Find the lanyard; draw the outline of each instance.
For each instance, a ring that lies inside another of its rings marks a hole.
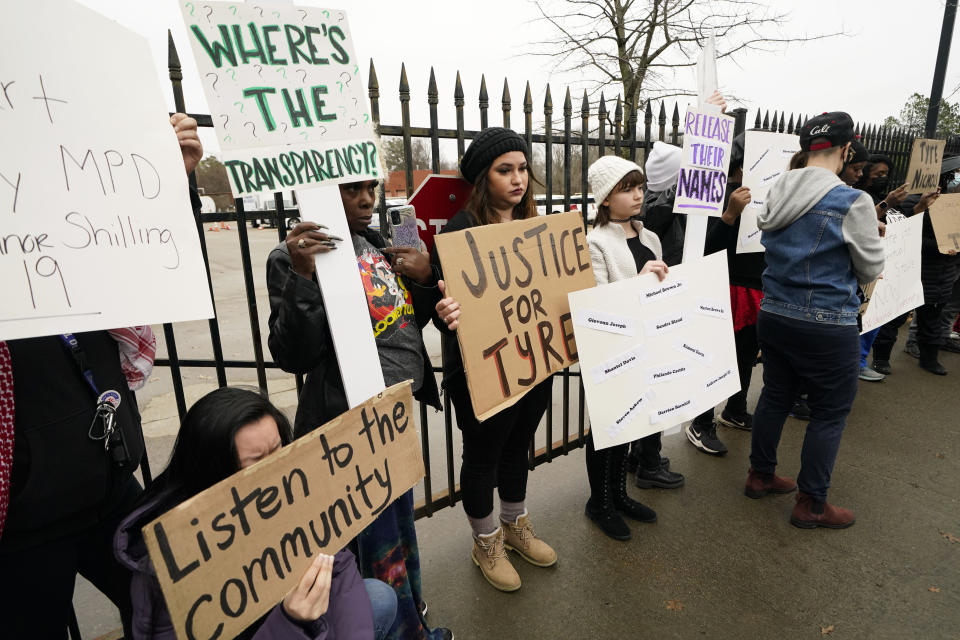
[[[75,336],[71,333],[60,334],[61,340],[66,348],[69,350],[82,375],[92,390],[95,396],[99,397],[100,393],[94,379],[93,373],[87,361],[86,355]]]

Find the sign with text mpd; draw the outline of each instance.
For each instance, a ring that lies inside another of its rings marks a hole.
[[[940,169],[942,164],[945,147],[945,140],[938,140],[917,138],[913,142],[911,154],[906,177],[907,193],[924,193],[935,191],[939,184]]]
[[[359,181],[382,178],[377,141],[345,11],[288,5],[216,2],[197,3],[179,1],[234,195],[311,185]]]
[[[691,262],[672,267],[665,281],[659,281],[654,273],[568,294],[580,359],[580,366],[596,449],[622,444],[673,427],[722,402],[740,388],[734,341],[725,250]]]
[[[883,277],[877,280],[862,318],[862,333],[872,330],[909,311],[923,305],[924,295],[921,280],[921,253],[923,218],[925,214],[919,214],[887,225],[883,240],[885,255]]]
[[[153,61],[145,39],[97,13],[69,0],[5,4],[0,29],[0,206],[0,276],[5,303],[0,306],[0,339],[8,339],[208,318],[213,312],[182,158],[160,88],[151,72]],[[95,76],[90,76],[90,60],[100,65]]]
[[[689,106],[684,121],[683,158],[677,185],[674,213],[716,216],[722,215],[735,119],[720,112],[719,107],[706,105],[701,109]]]
[[[940,252],[946,254],[953,252],[960,253],[960,194],[945,194],[938,197],[930,207],[929,214]]]
[[[462,312],[457,333],[474,411],[481,421],[518,401],[529,389],[555,372],[577,362],[577,352],[567,298],[567,292],[596,286],[581,216],[574,211],[499,224],[486,225],[452,233],[440,234],[434,238],[441,262],[448,294],[460,303]]]
[[[736,253],[764,252],[764,248],[760,241],[761,233],[757,225],[757,216],[763,208],[768,191],[781,175],[787,171],[790,160],[795,153],[800,151],[799,136],[774,132],[756,131],[746,131],[744,143],[743,185],[751,190],[751,202],[744,208],[740,219],[739,236],[736,249]]]
[[[416,484],[425,474],[415,423],[410,381],[394,386],[248,468],[237,473],[172,509],[142,529],[178,638],[185,639],[220,637],[232,638],[272,608],[295,586],[318,553],[334,554],[371,523],[392,502]]]

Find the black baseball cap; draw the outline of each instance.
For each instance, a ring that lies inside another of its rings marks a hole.
[[[815,151],[843,145],[855,139],[854,124],[850,115],[845,112],[826,112],[820,115],[812,117],[805,122],[800,130],[800,145],[802,151]],[[816,144],[811,144],[815,140],[819,140]]]

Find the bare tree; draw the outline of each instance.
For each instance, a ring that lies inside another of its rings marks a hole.
[[[555,58],[554,70],[590,72],[594,79],[593,93],[614,85],[624,98],[624,123],[639,109],[645,100],[691,94],[675,88],[675,71],[695,65],[702,42],[712,34],[716,37],[718,58],[731,58],[748,51],[774,51],[793,43],[809,42],[843,34],[839,32],[810,35],[789,35],[782,32],[790,13],[772,9],[764,3],[748,0],[533,0],[545,21],[552,25],[557,33],[556,37],[540,42],[536,54]]]

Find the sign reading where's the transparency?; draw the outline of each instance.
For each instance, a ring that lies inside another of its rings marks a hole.
[[[288,5],[215,2],[179,2],[234,194],[238,197],[248,193],[383,178],[378,148],[347,17],[343,10]]]
[[[569,212],[439,234],[434,239],[443,269],[447,293],[459,302],[462,310],[457,334],[474,412],[481,421],[515,403],[534,386],[559,370],[577,362],[577,352],[567,298],[567,292],[596,286],[581,215]]]
[[[410,381],[396,385],[274,453],[258,463],[231,476],[177,506],[144,527],[143,534],[178,638],[232,638],[265,614],[295,586],[318,553],[334,554],[366,528],[380,513],[425,476],[415,421]]]
[[[153,62],[146,40],[96,12],[69,0],[5,4],[0,25],[0,236],[0,286],[4,295],[0,311],[0,340],[208,318],[213,312],[183,161],[158,82],[150,72]],[[90,74],[90,60],[97,61],[97,74]]]
[[[720,112],[719,107],[705,104],[703,108],[689,107],[684,120],[683,156],[677,185],[674,212],[686,214],[716,216],[722,215],[735,119]]]

